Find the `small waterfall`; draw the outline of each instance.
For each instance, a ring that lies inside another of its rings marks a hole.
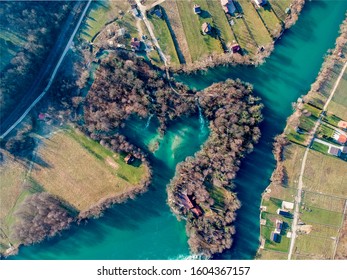
[[[201,107],[200,106],[198,98],[197,100],[197,104],[199,115],[200,131],[202,133],[204,133],[205,129],[205,121],[203,116]]]
[[[148,118],[147,122],[145,126],[145,128],[146,130],[149,126],[151,120],[154,115],[152,113]]]

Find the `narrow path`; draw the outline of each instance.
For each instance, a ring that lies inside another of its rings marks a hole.
[[[147,10],[146,6],[142,5],[140,2],[140,0],[135,0],[141,12],[141,16],[149,32],[153,42],[156,47],[159,54],[164,64],[167,69],[167,59],[162,51],[160,46],[156,38],[151,24],[147,18],[146,15],[146,10]]]
[[[88,0],[88,2],[85,7],[73,32],[69,40],[66,45],[64,50],[59,59],[49,79],[49,81],[47,85],[44,89],[43,91],[31,104],[17,120],[17,121],[8,128],[0,137],[0,139],[4,138],[5,137],[24,119],[32,109],[45,95],[49,89],[52,84],[60,66],[71,46],[74,38],[83,20],[92,1],[93,0]]]
[[[297,194],[295,200],[295,204],[294,215],[292,225],[292,234],[289,252],[288,255],[288,261],[292,258],[293,251],[295,243],[295,240],[297,236],[297,226],[299,217],[300,205],[302,196],[303,180],[303,175],[305,170],[308,153],[315,134],[321,122],[323,115],[321,114],[314,127],[314,128],[310,134],[311,140],[305,151],[304,156],[302,160],[301,169],[299,177],[298,188]],[[337,79],[328,99],[324,105],[323,112],[327,109],[329,104],[331,101],[340,82],[347,67],[347,62],[346,62]]]

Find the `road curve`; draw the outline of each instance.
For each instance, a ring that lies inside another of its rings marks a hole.
[[[70,48],[71,44],[92,1],[93,0],[88,0],[88,1],[78,21],[78,22],[69,38],[68,42],[64,44],[66,42],[64,39],[71,31],[71,25],[75,19],[73,13],[71,13],[63,25],[62,30],[56,42],[38,75],[25,95],[13,111],[1,121],[0,132],[0,139],[2,139],[8,135],[27,115],[38,102],[42,99],[49,89],[53,82],[59,68],[66,54]],[[75,4],[74,9],[81,5],[83,1],[80,1]],[[45,81],[49,83],[44,87]],[[60,51],[62,51],[62,53],[59,58]],[[41,90],[44,86],[43,92]]]

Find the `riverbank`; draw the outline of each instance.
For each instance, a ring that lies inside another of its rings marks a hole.
[[[255,92],[262,97],[265,105],[264,113],[264,121],[261,126],[262,136],[253,153],[249,155],[241,166],[236,183],[236,190],[243,206],[238,210],[235,225],[237,230],[234,236],[233,248],[214,258],[233,259],[252,259],[258,246],[259,208],[260,194],[268,184],[268,179],[274,169],[271,144],[274,136],[282,131],[287,117],[291,112],[290,103],[296,100],[303,92],[307,92],[309,85],[313,82],[322,62],[321,57],[333,43],[337,28],[342,19],[345,8],[343,2],[313,1],[307,5],[298,22],[279,42],[275,51],[265,64],[257,68],[251,67],[219,68],[202,75],[191,76],[183,81],[193,88],[204,89],[214,82],[223,81],[228,78],[240,78],[254,84]],[[167,197],[165,186],[174,175],[175,166],[200,148],[206,138],[200,137],[200,126],[198,118],[194,117],[177,123],[169,128],[163,138],[159,138],[160,145],[157,151],[150,156],[153,169],[153,182],[147,193],[123,204],[118,204],[107,210],[100,219],[90,221],[77,227],[73,226],[60,236],[29,247],[23,247],[20,252],[14,259],[175,259],[181,259],[189,256],[184,222],[177,222],[166,203]],[[133,143],[145,150],[148,144],[156,137],[157,122],[153,116],[146,129],[148,119],[128,121],[122,132]],[[181,75],[180,80],[184,79]]]
[[[346,63],[347,43],[347,22],[346,18],[340,27],[340,34],[336,41],[335,47],[326,57],[319,73],[308,94],[299,99],[295,105],[295,112],[288,119],[285,131],[277,137],[274,147],[274,153],[277,163],[271,178],[272,182],[264,192],[261,204],[261,244],[258,254],[258,258],[271,259],[283,258],[304,259],[329,259],[340,258],[347,253],[339,250],[342,246],[339,241],[339,236],[344,236],[342,228],[345,214],[344,207],[345,207],[347,190],[343,184],[347,163],[343,151],[344,144],[334,140],[336,133],[346,134],[338,126],[345,116],[346,104],[342,101],[346,96],[346,82],[347,76],[344,72]],[[330,153],[329,145],[341,148],[342,154],[334,155]],[[280,222],[284,223],[283,230],[276,230],[276,225]],[[279,213],[277,209],[283,209]],[[279,238],[275,239],[276,233]]]
[[[96,34],[101,34],[95,42],[90,42],[91,53],[100,48],[113,50],[120,48],[134,51],[146,57],[155,65],[164,70],[168,69],[174,73],[182,72],[187,73],[192,73],[197,71],[219,66],[236,65],[258,65],[264,62],[274,49],[274,44],[297,20],[305,2],[304,0],[288,0],[280,2],[270,0],[266,2],[265,6],[258,7],[250,1],[240,1],[236,4],[233,12],[225,13],[220,3],[215,4],[211,1],[200,0],[196,4],[200,5],[201,13],[197,14],[193,12],[193,3],[176,3],[176,1],[164,1],[155,7],[149,7],[139,4],[137,16],[130,11],[130,5],[122,5],[122,9],[129,9],[129,13],[119,12],[118,17],[112,18],[116,10],[121,8],[112,4],[97,8],[90,12],[97,20],[100,16],[101,23],[105,21],[105,17],[109,19],[104,26],[97,25],[98,30]],[[206,34],[201,34],[201,25],[204,21],[211,25],[211,31]],[[92,21],[91,26],[85,32],[96,32],[95,25]],[[98,10],[105,9],[105,15],[99,15]],[[137,47],[131,42],[130,38],[137,40]],[[108,22],[114,22],[110,26]],[[233,44],[234,49],[230,49]]]
[[[151,171],[148,162],[135,159],[126,161],[127,153],[117,153],[88,138],[73,127],[59,128],[42,124],[29,131],[36,144],[24,154],[11,155],[6,150],[1,150],[2,164],[0,172],[0,177],[2,182],[1,197],[6,198],[6,202],[1,203],[1,214],[0,218],[1,234],[0,239],[1,249],[0,254],[6,256],[17,252],[20,246],[40,242],[47,238],[51,238],[58,233],[70,227],[72,223],[79,223],[87,219],[99,217],[105,209],[116,203],[120,203],[141,193],[145,192],[151,181]],[[49,213],[48,216],[55,216],[57,211],[51,209],[58,209],[67,216],[63,216],[56,221],[50,221],[38,216],[43,211]],[[7,148],[14,146],[16,142],[10,140],[6,144]],[[52,131],[47,135],[42,131]],[[39,207],[40,213],[34,210]],[[30,229],[30,233],[23,229]],[[26,223],[31,223],[30,228]],[[52,202],[55,208],[51,208]],[[42,227],[46,230],[41,232]],[[10,151],[15,152],[11,147]],[[23,212],[28,214],[23,216]]]

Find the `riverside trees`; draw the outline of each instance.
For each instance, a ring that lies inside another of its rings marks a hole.
[[[164,133],[169,122],[180,117],[197,114],[197,106],[200,106],[209,123],[210,135],[202,150],[178,165],[175,176],[168,187],[169,205],[176,215],[187,218],[187,224],[186,228],[189,236],[189,243],[193,252],[202,254],[208,257],[231,247],[232,243],[232,236],[235,231],[233,224],[236,216],[235,211],[240,207],[240,203],[233,191],[233,181],[239,168],[240,162],[245,155],[253,150],[253,145],[259,140],[260,132],[258,125],[262,119],[261,111],[262,107],[259,98],[252,95],[252,87],[237,80],[231,80],[213,85],[201,92],[194,92],[183,86],[172,81],[171,85],[160,76],[160,72],[155,71],[147,63],[131,54],[122,51],[111,55],[101,64],[92,87],[85,104],[85,113],[86,129],[94,137],[115,149],[130,147],[139,158],[139,150],[128,144],[121,144],[127,140],[118,134],[111,136],[114,130],[124,125],[124,121],[133,114],[145,118],[152,114],[156,115],[160,123],[159,132]],[[175,88],[176,92],[172,90],[171,86]]]

